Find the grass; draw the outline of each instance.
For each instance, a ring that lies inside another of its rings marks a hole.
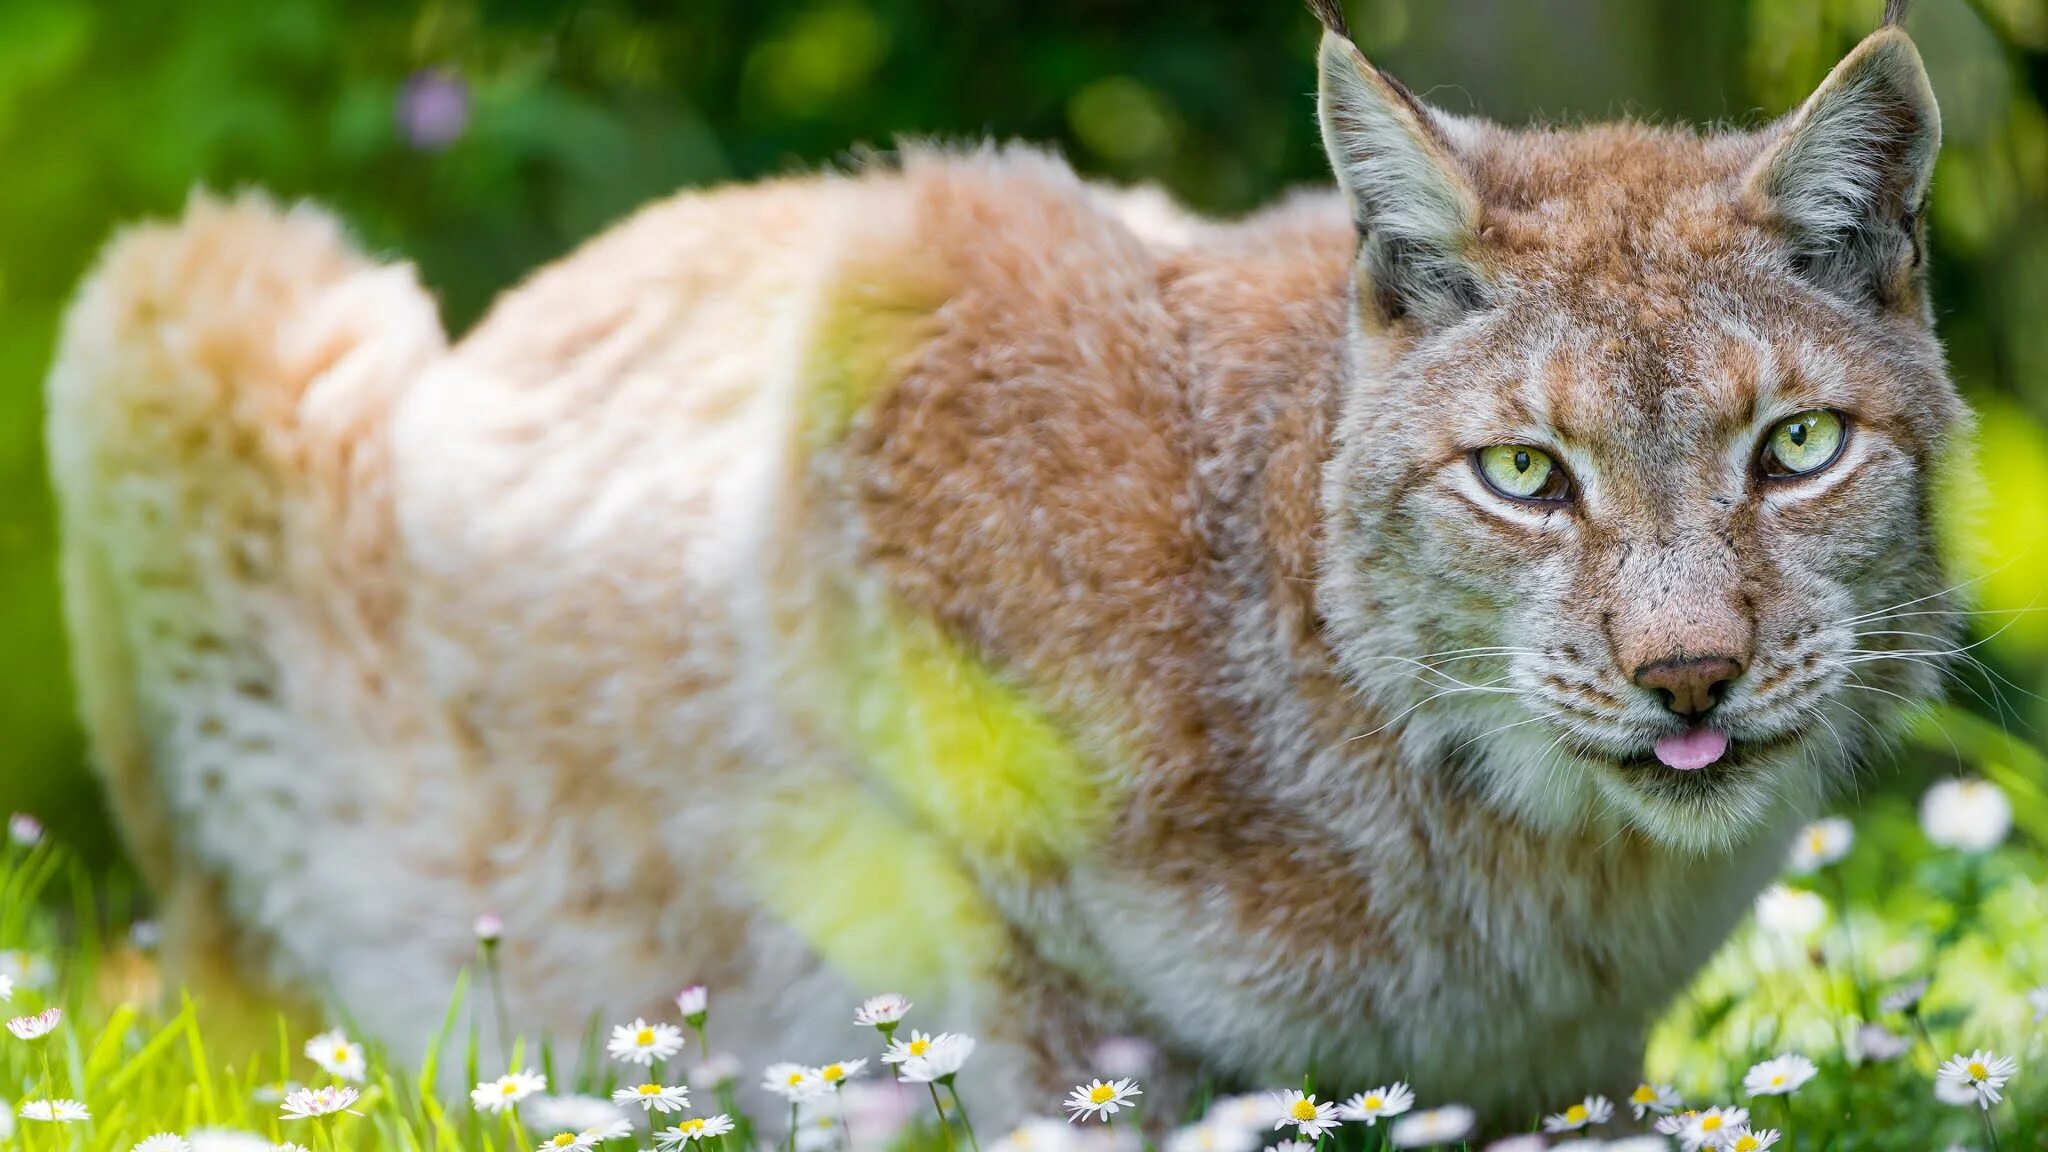
[[[2004,1151],[2048,1147],[2048,1078],[2039,1067],[2044,1035],[2027,992],[2048,982],[2048,863],[2042,852],[2038,753],[2008,745],[1985,744],[1987,775],[2009,785],[2018,833],[1990,852],[1968,853],[1929,843],[1909,801],[1879,798],[1859,815],[1857,842],[1844,860],[1787,882],[1806,894],[1738,932],[1652,1034],[1648,1060],[1651,1079],[1672,1084],[1691,1106],[1745,1105],[1756,1127],[1782,1130],[1778,1149],[1793,1152],[1902,1152],[1960,1146]],[[0,1094],[14,1111],[25,1097],[81,1099],[93,1117],[81,1123],[0,1122],[0,1147],[28,1152],[124,1152],[157,1132],[185,1133],[206,1149],[259,1149],[285,1139],[320,1149],[496,1151],[535,1148],[556,1129],[539,1130],[533,1101],[497,1116],[470,1107],[468,1088],[511,1067],[542,1070],[553,1093],[597,1098],[644,1077],[605,1056],[597,1023],[578,1050],[479,1051],[476,1019],[493,1011],[488,965],[452,990],[445,1018],[425,1053],[370,1052],[357,1114],[294,1122],[280,1118],[279,1086],[330,1082],[301,1052],[305,1038],[280,1015],[274,1043],[254,1053],[213,1043],[203,1015],[180,989],[162,987],[151,955],[130,936],[134,898],[81,867],[59,843],[0,851],[0,972],[16,979],[9,1015],[61,1007],[64,1019],[50,1036],[29,1042],[0,1034]],[[1932,1089],[1941,1060],[1985,1048],[2020,1060],[2004,1101],[1988,1110],[1938,1103]],[[731,1110],[742,1126],[734,1136],[708,1142],[703,1152],[785,1146],[786,1116],[740,1116],[729,1093],[694,1087],[692,1114]],[[1751,1064],[1787,1051],[1810,1057],[1819,1072],[1791,1096],[1746,1097],[1740,1087]],[[890,1142],[911,1152],[970,1147],[968,1133],[942,1132],[927,1107]],[[1318,1142],[1318,1152],[1364,1152],[1386,1146],[1389,1123],[1349,1125]],[[1859,1059],[1858,1029],[1872,1022],[1905,1043],[1904,1053],[1887,1060]],[[1923,978],[1929,989],[1913,1011],[1887,1011],[1886,994]],[[1009,1139],[1008,1152],[1034,1152],[1053,1143],[1043,1126]],[[1635,1131],[1625,1101],[1615,1101],[1616,1122],[1600,1129],[1608,1138]],[[648,1128],[633,1109],[637,1137],[603,1144],[607,1150],[648,1147]],[[821,1119],[804,1138],[807,1151],[845,1131]],[[711,1016],[711,1041],[746,1024]],[[1127,1146],[1138,1130],[1123,1117],[1113,1129]],[[665,1069],[672,1083],[696,1044]],[[1816,898],[1827,906],[1823,924],[1811,924]],[[1346,1094],[1366,1085],[1325,1085]],[[1280,1138],[1268,1129],[1253,1148]]]

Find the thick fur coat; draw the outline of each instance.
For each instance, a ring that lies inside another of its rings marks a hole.
[[[993,1119],[1047,1110],[1102,1037],[1135,1033],[1162,1046],[1157,1098],[1213,1081],[1358,1087],[1399,1077],[1508,1119],[1635,1082],[1644,1027],[1710,954],[1777,866],[1787,837],[1933,685],[1923,664],[1881,657],[1951,628],[1929,540],[1931,470],[1965,421],[1928,325],[1916,221],[1939,125],[1911,42],[1890,26],[1864,42],[1802,110],[1751,134],[1614,125],[1524,134],[1426,109],[1333,32],[1324,40],[1322,116],[1342,194],[1304,195],[1238,224],[1206,223],[1084,181],[1030,149],[911,150],[894,167],[683,195],[646,209],[517,288],[453,348],[409,267],[366,258],[319,209],[197,198],[182,221],[123,233],[79,295],[50,384],[52,460],[65,523],[64,570],[85,717],[119,817],[165,908],[166,948],[184,974],[335,1002],[401,1053],[417,1051],[473,950],[471,917],[496,911],[515,1026],[573,1038],[591,1015],[655,1014],[686,981],[715,989],[714,1042],[759,1063],[843,1055],[860,994],[908,992],[920,1022],[982,1039],[964,1089]],[[1785,482],[1754,467],[1777,426],[1810,409],[1842,413],[1848,438],[1829,468]],[[1536,445],[1572,478],[1563,501],[1510,499],[1474,463],[1490,444]],[[1639,672],[1710,652],[1739,669],[1695,728]],[[1731,750],[1699,773],[1657,764],[1650,745],[1707,725]]]

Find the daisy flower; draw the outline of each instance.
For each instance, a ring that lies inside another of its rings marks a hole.
[[[665,1023],[651,1024],[637,1017],[633,1024],[614,1027],[607,1048],[608,1055],[623,1062],[643,1066],[650,1066],[657,1060],[667,1060],[683,1048],[685,1041],[681,1028]]]
[[[891,1040],[880,1058],[884,1064],[900,1064],[910,1059],[924,1056],[932,1045],[947,1034],[942,1033],[938,1037],[913,1029],[908,1040]]]
[[[192,1152],[192,1145],[179,1134],[164,1132],[149,1137],[132,1146],[131,1152]]]
[[[1071,1113],[1070,1120],[1074,1122],[1098,1117],[1106,1120],[1128,1105],[1136,1097],[1143,1094],[1137,1083],[1127,1079],[1108,1082],[1097,1079],[1085,1085],[1076,1086],[1062,1105]]]
[[[1552,1134],[1585,1129],[1592,1125],[1604,1123],[1611,1118],[1613,1109],[1610,1101],[1603,1096],[1589,1096],[1560,1113],[1546,1117],[1543,1123],[1544,1131]]]
[[[52,1007],[33,1015],[14,1018],[7,1021],[7,1028],[15,1036],[24,1040],[35,1040],[47,1035],[56,1028],[61,1019],[61,1009]]]
[[[1282,1140],[1266,1148],[1263,1152],[1314,1152],[1315,1144],[1296,1140]]]
[[[963,1034],[944,1033],[931,1039],[923,1055],[910,1057],[899,1065],[899,1080],[906,1083],[933,1083],[951,1085],[954,1078],[974,1051],[976,1040]]]
[[[366,1063],[363,1047],[350,1041],[343,1031],[336,1029],[312,1037],[304,1046],[304,1054],[329,1075],[348,1082],[361,1083],[366,1075]]]
[[[1851,848],[1854,838],[1853,827],[1848,820],[1840,817],[1828,817],[1809,824],[1799,832],[1793,843],[1789,859],[1790,870],[1798,874],[1809,874],[1843,859]]]
[[[1661,1136],[1653,1135],[1635,1135],[1607,1142],[1604,1146],[1604,1152],[1670,1152],[1669,1142]]]
[[[1763,1152],[1771,1147],[1778,1141],[1780,1134],[1779,1130],[1769,1129],[1755,1131],[1745,1126],[1736,1130],[1734,1134],[1723,1146],[1727,1152]]]
[[[1281,1114],[1278,1101],[1272,1093],[1261,1092],[1229,1096],[1213,1101],[1205,1117],[1242,1128],[1257,1130],[1269,1129]]]
[[[1911,1014],[1916,1011],[1929,986],[1929,981],[1922,979],[1905,984],[1882,996],[1879,1001],[1879,1008],[1885,1013]]]
[[[360,1095],[356,1088],[344,1086],[335,1086],[316,1089],[302,1089],[287,1095],[281,1106],[282,1119],[291,1120],[319,1117],[345,1111],[352,1111],[349,1106],[356,1102]]]
[[[1778,884],[1767,889],[1757,897],[1754,908],[1757,925],[1766,932],[1776,936],[1799,939],[1808,937],[1819,931],[1826,922],[1828,911],[1825,901],[1815,893]]]
[[[883,1032],[886,1037],[903,1019],[913,1005],[906,997],[895,993],[886,993],[868,998],[856,1009],[853,1019],[855,1026],[873,1027]]]
[[[708,988],[700,984],[684,988],[676,997],[676,1005],[685,1022],[694,1028],[703,1026],[708,1013]]]
[[[729,1116],[721,1114],[709,1117],[691,1118],[680,1121],[675,1125],[654,1134],[659,1147],[666,1150],[679,1149],[694,1141],[703,1141],[726,1134],[734,1129],[735,1125]]]
[[[478,915],[474,920],[472,927],[474,936],[479,943],[487,947],[495,945],[501,940],[504,930],[504,923],[498,915],[489,912]]]
[[[1795,1092],[1817,1073],[1817,1069],[1811,1060],[1799,1054],[1785,1054],[1753,1065],[1744,1078],[1744,1090],[1750,1096],[1773,1095],[1789,1095]]]
[[[19,1115],[26,1119],[50,1122],[69,1122],[90,1120],[90,1113],[86,1106],[77,1100],[61,1099],[23,1101],[19,1109]]]
[[[2012,824],[2012,809],[2004,793],[1997,785],[1978,779],[1941,781],[1930,787],[1924,795],[1920,807],[1920,818],[1924,833],[1933,843],[1968,853],[1982,853],[1994,848],[2006,838]]]
[[[1309,1140],[1319,1140],[1325,1133],[1341,1125],[1335,1104],[1327,1102],[1318,1103],[1314,1095],[1295,1090],[1279,1094],[1277,1100],[1282,1113],[1273,1125],[1277,1129],[1291,1124],[1295,1126],[1300,1137]]]
[[[796,1063],[784,1062],[770,1065],[764,1072],[763,1087],[793,1104],[813,1098],[824,1091],[824,1087],[815,1070]]]
[[[1686,1114],[1685,1122],[1676,1128],[1676,1134],[1686,1152],[1699,1152],[1703,1149],[1722,1149],[1735,1133],[1747,1125],[1748,1110],[1738,1107],[1711,1107],[1703,1111]],[[1658,1129],[1663,1132],[1665,1126],[1660,1122]]]
[[[1485,1152],[1543,1152],[1550,1147],[1542,1136],[1532,1133],[1525,1133],[1517,1135],[1509,1136],[1485,1145]],[[1558,1145],[1561,1149],[1567,1145]]]
[[[1649,1114],[1664,1115],[1669,1114],[1681,1104],[1680,1096],[1671,1085],[1658,1085],[1645,1082],[1639,1085],[1631,1094],[1628,1101],[1634,1118],[1639,1121]]]
[[[470,1094],[473,1106],[478,1112],[499,1113],[518,1104],[534,1094],[546,1090],[547,1077],[528,1070],[510,1072],[492,1081],[479,1082]]]
[[[1355,1095],[1338,1108],[1337,1114],[1340,1119],[1348,1121],[1361,1121],[1368,1126],[1375,1126],[1378,1119],[1397,1116],[1411,1110],[1415,1099],[1414,1094],[1403,1081]]]
[[[1852,1060],[1858,1063],[1878,1063],[1893,1060],[1905,1054],[1910,1049],[1910,1040],[1892,1032],[1879,1023],[1863,1024],[1852,1037],[1848,1046]]]
[[[868,1062],[864,1057],[825,1065],[812,1070],[823,1085],[827,1088],[835,1091],[844,1083],[860,1074]]]
[[[1456,1142],[1465,1138],[1473,1128],[1476,1118],[1474,1112],[1465,1106],[1453,1104],[1430,1110],[1413,1113],[1394,1121],[1389,1136],[1396,1147],[1409,1148]]]
[[[576,1152],[586,1152],[604,1141],[629,1136],[633,1127],[625,1121],[617,1120],[575,1132],[565,1131],[541,1143],[536,1152],[562,1152],[567,1149]]]
[[[638,1105],[646,1112],[659,1112],[665,1114],[686,1109],[688,1105],[688,1090],[683,1087],[672,1087],[650,1082],[631,1087],[618,1089],[611,1096],[613,1103],[620,1105]]]
[[[1974,1093],[1981,1107],[1987,1109],[2002,1099],[2000,1090],[2017,1071],[2017,1062],[2009,1057],[2000,1057],[1989,1051],[1978,1050],[1966,1057],[1958,1054],[1939,1067],[1936,1082],[1949,1084],[1952,1088],[1966,1087]]]

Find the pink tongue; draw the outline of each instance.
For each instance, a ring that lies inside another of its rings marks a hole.
[[[1697,770],[1713,763],[1723,755],[1729,742],[1726,733],[1702,727],[1692,729],[1682,734],[1659,739],[1654,746],[1654,753],[1661,762],[1673,768],[1685,771]]]

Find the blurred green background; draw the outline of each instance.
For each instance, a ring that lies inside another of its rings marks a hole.
[[[53,567],[53,526],[40,439],[42,383],[64,300],[111,229],[126,220],[175,212],[191,188],[258,186],[334,204],[372,247],[416,260],[455,331],[472,322],[494,293],[646,200],[684,187],[832,164],[903,136],[1020,137],[1056,144],[1085,172],[1116,180],[1155,180],[1203,211],[1242,213],[1290,186],[1326,179],[1312,118],[1314,24],[1294,0],[625,0],[390,3],[332,0],[0,0],[0,749],[0,810],[36,810],[74,843],[110,848],[73,719]],[[1978,509],[1953,519],[1950,544],[1989,609],[2034,607],[2043,587],[2040,545],[2048,524],[2048,0],[1921,0],[1909,24],[1932,70],[1947,129],[1931,212],[1937,308],[1957,376],[1984,417]],[[1511,121],[1636,116],[1745,123],[1788,110],[1879,17],[1878,0],[1351,0],[1356,37],[1375,59],[1442,106]],[[1963,762],[2021,785],[2015,799],[2043,820],[2035,753],[2047,716],[2048,613],[1987,615],[1982,670],[1964,668],[1957,715],[1880,779],[1902,792]]]

